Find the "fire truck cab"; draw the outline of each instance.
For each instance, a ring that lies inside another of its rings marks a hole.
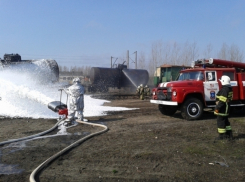
[[[233,89],[233,99],[231,102],[231,106],[240,108],[245,106],[245,63],[236,62],[211,58],[207,60],[205,59],[198,60],[192,63],[192,68],[183,70],[180,71],[179,75],[175,81],[159,83],[158,87],[152,89],[153,96],[150,102],[154,104],[158,104],[158,107],[161,113],[165,115],[173,115],[179,109],[183,118],[189,120],[194,120],[202,118],[204,108],[215,108],[216,94],[221,88],[221,84],[220,79],[222,75],[226,75],[230,77],[231,81],[231,85]]]

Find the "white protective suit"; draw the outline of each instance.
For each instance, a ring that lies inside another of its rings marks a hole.
[[[83,121],[83,117],[84,101],[84,88],[81,84],[81,82],[79,78],[74,78],[73,81],[73,85],[72,85],[66,89],[63,90],[69,95],[68,113],[68,117],[69,121],[71,121],[75,119],[75,117],[76,115],[79,120]]]

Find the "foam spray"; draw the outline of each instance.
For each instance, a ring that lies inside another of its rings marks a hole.
[[[25,65],[21,70],[9,69],[0,69],[0,116],[7,117],[13,117],[46,118],[58,118],[57,114],[50,110],[47,106],[49,102],[56,101],[60,101],[60,92],[57,90],[60,88],[64,88],[67,83],[54,83],[47,79],[46,80],[42,78],[40,83],[40,79],[34,76],[37,70],[33,74],[33,68],[30,66],[28,70],[28,65]],[[84,116],[88,117],[91,116],[97,116],[106,115],[106,111],[129,110],[129,108],[115,107],[102,106],[104,102],[110,102],[105,100],[94,99],[89,95],[85,95],[84,102],[85,100]],[[66,95],[63,93],[61,101],[66,104]],[[38,76],[42,76],[48,78],[46,73],[40,74],[40,71]]]
[[[58,89],[61,85],[57,83],[55,84],[51,82],[46,82],[41,84],[30,75],[29,73],[24,71],[18,72],[13,70],[7,69],[0,71],[0,98],[1,96],[0,105],[0,116],[15,117],[30,117],[34,118],[51,117],[49,118],[57,117],[56,114],[51,111],[48,111],[47,106],[48,103],[59,98],[59,94]]]

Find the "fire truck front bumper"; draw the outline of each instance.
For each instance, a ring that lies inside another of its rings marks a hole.
[[[156,100],[150,100],[150,103],[158,104],[167,105],[177,106],[178,104],[179,103],[174,101],[170,101]]]

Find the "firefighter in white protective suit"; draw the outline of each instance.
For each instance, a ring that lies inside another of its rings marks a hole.
[[[83,121],[83,117],[84,101],[84,92],[85,94],[84,88],[81,84],[81,82],[79,78],[78,77],[73,79],[73,85],[63,90],[69,95],[68,113],[68,117],[67,121],[70,125],[71,124],[75,123],[75,119],[77,118],[82,121]]]

